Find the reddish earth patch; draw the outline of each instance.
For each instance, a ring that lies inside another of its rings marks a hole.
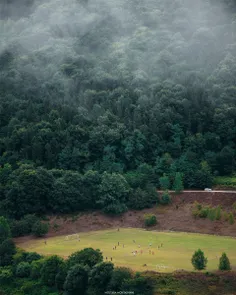
[[[66,216],[51,216],[50,219],[51,228],[47,236],[48,237],[60,235],[65,235],[80,232],[94,231],[111,228],[133,227],[134,228],[144,228],[143,215],[147,213],[152,213],[157,215],[158,224],[149,229],[163,231],[161,230],[177,231],[220,235],[236,237],[236,223],[232,225],[225,221],[211,221],[207,219],[195,219],[192,214],[193,203],[197,201],[204,204],[208,204],[214,206],[221,205],[225,210],[230,211],[234,202],[236,202],[236,194],[225,193],[210,193],[206,192],[196,193],[184,192],[183,194],[177,195],[172,194],[172,204],[167,206],[161,206],[143,210],[141,211],[129,211],[121,216],[110,217],[105,215],[98,211],[94,212],[80,213],[76,217]],[[17,238],[18,241],[24,239],[30,239],[30,237]]]

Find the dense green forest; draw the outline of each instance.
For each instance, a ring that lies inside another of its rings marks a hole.
[[[155,188],[160,186],[159,179],[165,175],[173,187],[176,176],[181,175],[185,188],[203,188],[212,184],[213,176],[224,176],[233,174],[236,167],[235,145],[236,141],[236,3],[232,0],[174,0],[128,0],[109,1],[97,0],[49,0],[3,0],[0,5],[0,190],[0,210],[2,215],[19,218],[26,214],[54,212],[61,213],[96,208],[102,209],[108,213],[121,213],[130,208],[148,207],[157,202]]]

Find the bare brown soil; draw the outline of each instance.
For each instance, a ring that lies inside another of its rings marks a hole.
[[[213,193],[203,192],[199,193],[195,192],[184,192],[183,194],[177,195],[172,194],[172,204],[167,206],[160,206],[140,211],[129,211],[121,216],[106,216],[100,212],[93,212],[81,213],[74,217],[68,216],[49,216],[51,228],[47,236],[48,237],[71,234],[81,232],[93,231],[112,228],[125,228],[129,227],[138,228],[144,228],[143,215],[149,213],[156,214],[158,222],[158,224],[150,228],[151,230],[166,231],[177,231],[220,235],[236,237],[236,223],[231,225],[226,221],[211,221],[207,219],[194,218],[192,214],[193,204],[196,201],[203,204],[208,204],[214,206],[221,205],[223,209],[230,211],[234,202],[236,202],[236,194],[225,193]],[[30,237],[17,238],[18,241],[22,239],[30,239]]]

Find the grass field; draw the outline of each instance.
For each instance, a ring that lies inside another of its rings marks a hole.
[[[126,266],[138,271],[145,270],[154,270],[162,272],[171,272],[178,269],[193,270],[191,263],[191,258],[194,251],[201,247],[208,259],[208,263],[207,270],[212,271],[217,270],[219,257],[224,252],[226,252],[231,262],[232,267],[236,270],[236,239],[228,237],[187,233],[161,232],[147,231],[139,229],[125,229],[121,228],[120,231],[114,230],[99,231],[83,233],[79,233],[80,241],[76,238],[72,239],[71,235],[68,241],[66,236],[60,236],[47,239],[46,246],[43,239],[36,239],[18,244],[18,246],[28,251],[35,251],[41,254],[48,255],[55,254],[66,257],[72,253],[87,247],[91,247],[95,249],[99,249],[103,252],[104,260],[112,258],[112,262],[117,266]],[[137,250],[138,253],[135,257],[131,252]],[[149,250],[153,251],[155,255],[149,254]],[[116,244],[116,250],[112,249]],[[163,246],[158,249],[162,242]],[[143,251],[142,255],[139,250]],[[150,242],[152,245],[149,247]],[[118,241],[120,244],[118,247]],[[143,266],[145,264],[148,266]]]

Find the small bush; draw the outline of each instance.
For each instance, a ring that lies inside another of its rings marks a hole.
[[[236,212],[236,202],[234,202],[233,207],[232,205],[233,211],[235,214]]]
[[[202,204],[198,203],[200,202],[195,201],[194,204],[194,206],[199,212],[202,208]]]
[[[36,237],[41,237],[47,234],[49,229],[49,225],[45,223],[43,223],[39,221],[37,222],[33,225],[32,232]]]
[[[221,219],[222,211],[220,206],[217,206],[215,214],[215,218],[216,220],[220,220]]]
[[[166,191],[162,194],[160,203],[163,205],[167,205],[171,203],[171,198],[168,192],[169,191]]]
[[[25,278],[30,276],[31,267],[29,263],[27,262],[22,262],[18,264],[16,268],[16,276],[18,277]]]
[[[207,206],[205,207],[204,207],[199,211],[199,215],[197,215],[201,218],[206,218],[208,216],[209,212],[209,207]]]
[[[230,220],[229,219],[229,215],[225,210],[223,213],[223,219],[226,221]]]
[[[234,216],[232,212],[230,212],[229,217],[229,222],[231,225],[235,223]]]
[[[212,221],[216,220],[216,209],[214,208],[208,208],[207,218],[211,220]]]
[[[152,226],[157,224],[157,219],[155,215],[151,214],[145,214],[144,217],[145,226]]]

